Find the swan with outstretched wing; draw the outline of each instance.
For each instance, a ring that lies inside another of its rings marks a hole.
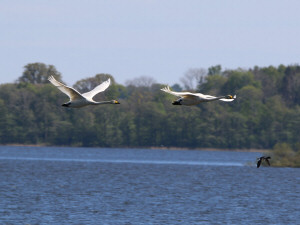
[[[120,104],[117,100],[105,101],[97,102],[93,100],[93,97],[99,93],[104,91],[109,87],[110,83],[110,79],[104,82],[97,86],[92,90],[88,92],[82,94],[73,88],[66,85],[56,80],[53,76],[49,76],[48,80],[56,87],[70,98],[70,101],[66,103],[62,104],[62,106],[67,107],[76,108],[80,108],[89,105],[111,104]]]
[[[182,92],[175,92],[170,90],[169,86],[167,86],[163,88],[160,90],[180,98],[178,99],[171,104],[176,105],[184,105],[188,106],[195,105],[199,104],[203,102],[207,102],[219,100],[221,101],[228,102],[234,101],[236,99],[236,95],[232,96],[232,95],[221,96],[217,97],[209,95],[205,95],[200,93]]]

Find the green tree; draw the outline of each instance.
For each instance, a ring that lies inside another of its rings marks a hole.
[[[20,83],[22,82],[36,84],[41,84],[48,83],[48,78],[51,74],[52,75],[57,79],[61,79],[61,75],[56,69],[53,65],[47,65],[43,63],[32,63],[28,64],[24,67],[25,69],[22,76],[18,79],[19,84]]]
[[[296,66],[288,66],[285,71],[285,76],[283,77],[282,86],[282,93],[288,104],[300,104],[300,66],[298,65],[294,65]]]
[[[252,72],[242,70],[239,70],[235,71],[227,71],[228,75],[228,78],[226,82],[222,88],[222,90],[224,93],[228,93],[237,92],[237,91],[245,86],[250,85],[260,88],[261,86],[259,81],[255,80],[255,78]]]
[[[227,80],[227,78],[223,76],[219,75],[215,74],[217,75],[211,75],[206,77],[206,82],[202,83],[199,87],[199,91],[202,93],[204,93],[212,95],[217,95],[221,94],[223,95],[225,93],[221,93],[222,89],[222,88]]]
[[[271,66],[264,68],[255,67],[254,70],[250,70],[254,75],[255,79],[260,81],[262,86],[262,90],[264,93],[264,97],[267,98],[275,95],[278,94],[279,89],[282,82],[282,78],[284,77],[284,73],[285,69],[282,65],[277,68]]]
[[[222,69],[221,65],[215,65],[217,66],[213,66],[209,68],[208,69],[208,75],[221,75]]]

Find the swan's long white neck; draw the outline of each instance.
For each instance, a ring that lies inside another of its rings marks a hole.
[[[93,105],[108,104],[115,104],[111,101],[103,101],[99,102],[92,102]]]
[[[208,101],[213,101],[218,100],[224,98],[226,98],[226,96],[218,96],[220,97],[216,97],[212,98],[206,100]]]

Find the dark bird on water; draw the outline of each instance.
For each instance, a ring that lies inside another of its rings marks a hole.
[[[269,156],[267,157],[263,156],[256,159],[258,160],[257,164],[257,168],[259,168],[262,162],[262,161],[266,161],[269,166],[270,166],[269,158],[270,159],[272,158]]]

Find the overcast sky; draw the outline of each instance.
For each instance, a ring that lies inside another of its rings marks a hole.
[[[63,80],[70,85],[81,79],[94,76],[98,73],[108,73],[113,75],[118,83],[124,84],[126,80],[133,79],[140,76],[152,76],[157,82],[171,85],[178,82],[187,70],[191,68],[207,68],[214,65],[221,64],[223,69],[249,68],[254,66],[285,65],[300,63],[300,0],[253,0],[249,1],[233,0],[87,0],[0,0],[0,83],[14,82],[22,73],[26,64],[37,62],[54,65],[58,71],[62,73]]]

